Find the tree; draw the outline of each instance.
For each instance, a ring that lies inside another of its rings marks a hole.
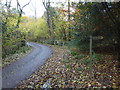
[[[22,6],[20,4],[18,0],[16,0],[17,2],[17,9],[19,14],[18,19],[16,26],[17,27],[19,27],[19,24],[23,13],[23,9],[28,5],[30,4],[31,0],[26,4]]]
[[[112,49],[110,50],[114,52],[112,53],[116,53],[116,50],[114,50],[115,45],[116,47],[116,42],[120,42],[118,40],[119,28],[117,28],[118,26],[119,20],[118,15],[119,17],[119,12],[118,3],[112,3],[112,5],[109,3],[107,3],[108,6],[106,7],[109,7],[109,11],[107,8],[103,7],[103,4],[99,3],[82,3],[78,2],[80,3],[73,3],[73,7],[75,8],[75,11],[73,15],[74,21],[76,23],[73,28],[74,28],[75,31],[72,32],[74,37],[72,40],[72,41],[76,41],[77,44],[78,42],[78,46],[84,48],[82,47],[90,49],[88,48],[90,47],[86,45],[89,45],[89,39],[90,35],[97,36],[103,36],[103,39],[101,40],[94,41],[94,44],[93,44],[95,52],[98,48],[100,48],[102,49],[102,47]],[[116,23],[115,20],[115,19],[117,19]],[[117,47],[118,49],[118,44]],[[111,15],[109,15],[110,13]],[[112,19],[111,17],[112,16]],[[108,37],[109,36],[111,37]]]
[[[101,3],[109,18],[115,26],[116,28],[115,33],[117,37],[116,41],[115,45],[116,43],[115,48],[116,49],[118,58],[117,58],[120,63],[120,46],[119,48],[120,44],[120,40],[119,35],[120,37],[120,30],[119,32],[120,29],[119,24],[120,26],[120,21],[119,17],[120,13],[119,14],[120,10],[119,8],[120,6],[120,2],[114,3],[109,3],[103,2]],[[116,10],[115,11],[115,9],[116,9]]]
[[[68,21],[69,31],[69,35],[68,36],[70,42],[71,37],[70,24],[70,0],[68,0]]]
[[[51,34],[50,25],[50,0],[46,0],[48,1],[44,0],[43,3],[44,6],[46,10],[46,14],[47,22],[48,32],[51,37],[52,32]]]
[[[14,53],[23,46],[23,42],[22,42],[24,39],[24,37],[23,33],[18,30],[19,28],[15,26],[20,26],[19,25],[20,21],[20,16],[22,16],[22,13],[18,12],[17,13],[17,9],[16,8],[12,8],[11,5],[11,1],[13,0],[6,0],[5,4],[1,3],[2,5],[2,11],[1,15],[2,17],[1,19],[2,23],[1,27],[2,25],[2,56],[3,58],[10,54],[13,54]],[[23,8],[28,4],[24,5],[21,9],[18,9],[22,11],[20,12],[22,12]],[[20,8],[20,5],[18,1],[18,8]],[[16,24],[17,22],[17,25]],[[25,43],[24,44],[25,46]]]

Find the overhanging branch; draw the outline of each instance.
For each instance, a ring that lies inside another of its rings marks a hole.
[[[31,0],[29,2],[22,7],[22,9],[25,7],[30,4]]]

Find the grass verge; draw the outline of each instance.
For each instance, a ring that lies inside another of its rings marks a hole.
[[[2,60],[2,67],[5,67],[7,65],[11,64],[11,63],[16,61],[23,57],[29,53],[31,52],[32,48],[32,47],[26,45],[26,46],[21,47],[19,50],[17,50],[15,54],[10,55],[3,59]]]

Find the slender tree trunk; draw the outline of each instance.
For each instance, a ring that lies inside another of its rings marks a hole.
[[[68,0],[68,21],[69,27],[68,25],[69,29],[68,36],[68,41],[70,41],[71,37],[70,24],[70,0]]]
[[[21,20],[22,14],[21,12],[18,17],[17,24],[16,23],[16,28],[19,28],[19,24]]]
[[[48,0],[45,4],[45,0],[43,2],[43,4],[46,10],[46,15],[47,13],[46,17],[47,15],[47,24],[48,30],[47,30],[50,37],[52,34],[50,28],[50,0]]]
[[[66,33],[64,27],[63,30],[63,40],[66,40]]]

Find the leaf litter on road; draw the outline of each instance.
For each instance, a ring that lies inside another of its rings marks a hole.
[[[90,87],[95,88],[108,88],[106,87],[113,88],[118,88],[120,84],[119,81],[119,77],[117,69],[115,68],[117,63],[118,62],[112,59],[114,59],[112,56],[108,55],[104,55],[102,56],[102,60],[92,66],[92,70],[85,64],[80,62],[89,58],[88,54],[83,56],[83,55],[79,57],[75,57],[67,52],[70,52],[67,48],[63,47],[55,46],[51,46],[53,50],[53,54],[51,56],[43,65],[39,67],[39,69],[32,74],[28,79],[22,81],[20,85],[15,88],[43,88],[44,85],[45,87],[50,88],[86,88]],[[50,85],[47,85],[48,84]],[[45,86],[46,85],[48,86]]]

